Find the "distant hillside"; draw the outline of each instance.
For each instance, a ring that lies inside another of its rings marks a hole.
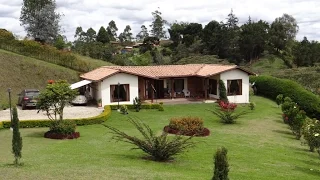
[[[227,64],[232,64],[227,61],[228,60],[220,59],[214,55],[194,55],[196,56],[192,56],[184,58],[183,58],[176,62],[175,64]]]
[[[12,102],[15,104],[17,101],[17,95],[22,89],[29,88],[34,88],[41,89],[45,88],[46,84],[49,79],[55,79],[53,80],[63,79],[67,80],[69,83],[73,83],[79,80],[79,76],[77,72],[64,67],[49,63],[39,60],[32,58],[27,57],[10,52],[6,51],[0,49],[0,62],[1,66],[0,75],[0,106],[8,103],[8,96],[7,89],[12,87]]]

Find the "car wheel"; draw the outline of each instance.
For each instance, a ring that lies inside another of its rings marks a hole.
[[[22,110],[25,110],[26,108],[27,107],[23,104],[20,106],[22,106]]]

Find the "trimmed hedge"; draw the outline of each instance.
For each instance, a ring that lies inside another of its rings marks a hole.
[[[91,125],[94,124],[100,124],[106,121],[111,114],[111,110],[110,106],[106,106],[105,105],[104,110],[100,115],[93,117],[78,119],[67,119],[65,120],[75,121],[77,126]],[[20,121],[20,128],[26,128],[45,127],[49,127],[52,122],[51,120],[24,120]],[[11,124],[10,121],[3,121],[3,128],[10,128]],[[1,123],[0,126],[1,128]]]
[[[141,109],[158,109],[160,108],[160,104],[142,104],[141,107]],[[126,105],[128,109],[133,110],[134,108],[135,110],[134,105],[130,104],[124,104]],[[118,109],[118,105],[110,105],[111,109],[112,110],[116,110]],[[121,108],[122,103],[120,106]]]
[[[293,101],[297,103],[299,107],[305,111],[309,117],[314,118],[320,119],[320,98],[316,95],[309,91],[299,84],[295,82],[290,80],[277,78],[269,76],[251,76],[250,79],[250,83],[255,82],[255,85],[257,89],[257,94],[260,95],[264,96],[271,99],[276,100],[276,98],[279,94],[283,94],[284,97],[290,97]]]

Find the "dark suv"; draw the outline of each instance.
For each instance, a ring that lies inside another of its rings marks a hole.
[[[40,94],[40,91],[36,89],[27,89],[23,90],[20,94],[17,95],[19,95],[18,104],[19,105],[22,107],[22,110],[26,109],[26,107],[36,107],[39,94]]]

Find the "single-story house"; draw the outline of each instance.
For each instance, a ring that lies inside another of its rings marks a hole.
[[[84,81],[78,82],[75,86],[82,86],[90,84],[90,93],[93,98],[97,100],[101,100],[103,105],[117,104],[118,102],[121,104],[133,104],[133,98],[138,97],[144,100],[163,99],[168,98],[184,98],[213,99],[219,99],[219,80],[223,81],[226,87],[227,92],[227,96],[230,102],[239,103],[249,103],[249,75],[253,75],[253,73],[234,65],[202,64],[188,64],[186,65],[170,65],[148,66],[104,66],[91,71],[80,76]]]

